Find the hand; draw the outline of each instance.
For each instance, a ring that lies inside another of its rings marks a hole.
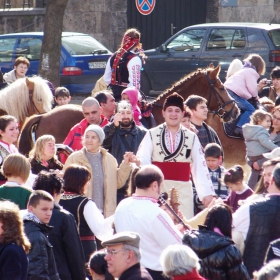
[[[116,113],[114,116],[114,124],[117,128],[119,126],[121,121],[122,121],[122,117],[121,113]]]
[[[254,162],[252,165],[253,169],[256,170],[260,170],[261,169],[257,162]]]
[[[266,78],[262,79],[261,79],[258,84],[258,91],[260,91],[265,87],[267,86],[267,82],[266,84],[267,80]]]
[[[218,198],[214,197],[210,203],[209,203],[207,207],[210,209],[211,207],[218,204],[222,204],[223,202],[224,201],[220,198]]]
[[[131,161],[130,160],[133,155],[134,155],[133,152],[125,152],[124,157],[123,155],[123,160],[125,164],[129,165]]]
[[[141,160],[137,158],[135,154],[134,156],[133,152],[132,154],[129,161],[131,162],[129,163],[135,163],[139,168],[141,163],[140,161]]]
[[[213,195],[207,195],[209,196],[205,196],[202,200],[203,205],[206,207],[210,204],[214,197]]]

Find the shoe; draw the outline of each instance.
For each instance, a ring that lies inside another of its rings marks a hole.
[[[242,128],[238,127],[236,127],[233,133],[233,136],[239,138],[244,139]]]

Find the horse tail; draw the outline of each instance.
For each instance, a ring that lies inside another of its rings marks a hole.
[[[29,153],[33,146],[32,132],[36,130],[35,126],[37,127],[41,121],[42,115],[34,115],[26,120],[21,130],[21,134],[20,134],[18,143],[19,151],[22,154],[26,156],[28,156]]]

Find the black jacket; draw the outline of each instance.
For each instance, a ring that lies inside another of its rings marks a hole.
[[[83,250],[80,239],[77,229],[75,220],[72,214],[55,203],[52,215],[49,225],[53,227],[49,234],[49,240],[52,245],[57,267],[58,272],[61,280],[78,280],[85,279],[86,275],[86,263]]]
[[[200,227],[199,230],[186,231],[186,232],[183,238],[183,243],[193,249],[198,256],[200,260],[201,268],[199,272],[201,276],[205,277],[206,279],[213,280],[235,280],[239,279],[245,280],[250,279],[249,275],[242,261],[242,256],[238,249],[230,238],[209,230],[205,227]]]
[[[24,220],[24,226],[25,232],[31,244],[31,249],[28,255],[29,260],[28,273],[28,280],[40,280],[42,279],[47,280],[60,280],[57,270],[53,252],[52,246],[48,240],[47,235],[50,231],[53,228],[47,225],[37,223],[28,220]]]
[[[269,244],[268,250],[267,250],[265,258],[264,263],[265,264],[271,261],[271,260],[278,259],[279,261],[280,257],[280,238],[276,240],[275,240]]]
[[[105,138],[102,146],[106,149],[108,149],[111,154],[117,159],[118,164],[122,163],[124,153],[127,151],[133,152],[135,155],[139,146],[147,131],[143,126],[137,126],[133,121],[131,129],[123,129],[119,127],[121,126],[116,127],[113,123],[107,124],[103,129],[105,133]]]
[[[27,258],[26,254],[22,247],[12,243],[8,244],[1,244],[0,247],[0,279],[3,280],[27,280],[28,261]]]
[[[30,161],[31,166],[31,170],[33,174],[38,174],[43,170],[47,171],[51,169],[57,170],[55,169],[61,170],[63,169],[63,165],[60,161],[53,159],[53,158],[47,161],[48,163],[48,167],[45,166],[40,163],[40,161],[35,160],[37,159],[32,158]]]
[[[142,266],[138,263],[129,268],[123,272],[119,279],[120,280],[152,280],[152,278],[146,269],[142,267],[140,267]]]

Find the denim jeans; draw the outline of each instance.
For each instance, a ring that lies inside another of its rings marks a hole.
[[[232,91],[228,89],[227,90],[231,97],[235,100],[238,107],[243,111],[237,124],[238,127],[242,127],[245,124],[250,122],[250,118],[251,114],[255,111],[255,108],[245,99],[239,96]]]

